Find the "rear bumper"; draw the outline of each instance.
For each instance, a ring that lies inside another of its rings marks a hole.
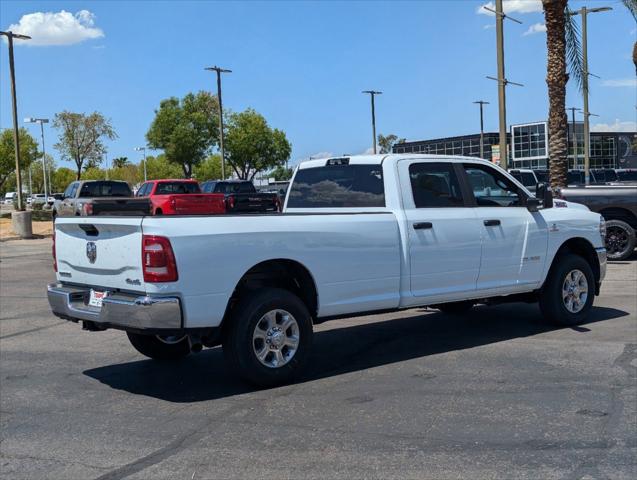
[[[182,314],[180,300],[176,297],[154,297],[115,293],[104,298],[101,309],[87,304],[91,289],[83,287],[68,286],[58,283],[53,283],[48,285],[47,291],[49,303],[54,314],[59,317],[68,320],[90,322],[99,329],[114,328],[126,330],[158,330],[162,331],[179,330],[183,328]]]

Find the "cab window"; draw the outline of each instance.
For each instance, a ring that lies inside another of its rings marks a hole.
[[[414,203],[417,208],[463,207],[464,203],[458,179],[451,163],[443,163],[423,162],[409,165],[409,173]]]
[[[512,207],[521,206],[521,193],[516,185],[500,172],[493,168],[485,165],[473,164],[464,164],[464,168],[475,198],[477,206],[504,207]]]

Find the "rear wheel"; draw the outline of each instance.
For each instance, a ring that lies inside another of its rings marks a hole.
[[[188,340],[187,335],[170,336],[154,335],[144,335],[127,332],[129,340],[135,349],[140,353],[150,358],[157,360],[177,360],[187,356],[190,352],[190,346]]]
[[[607,251],[607,259],[619,261],[629,258],[633,251],[637,242],[635,230],[626,222],[619,220],[610,220],[606,222],[606,235],[605,244]]]
[[[267,387],[289,383],[299,376],[307,362],[312,341],[312,322],[311,317],[305,305],[298,297],[286,290],[275,288],[267,288],[253,294],[245,294],[233,311],[223,345],[224,354],[230,366],[245,380],[253,384]]]
[[[591,267],[585,259],[575,254],[567,254],[557,258],[541,291],[539,304],[544,318],[557,325],[568,326],[580,324],[585,321],[592,307],[595,293],[595,279]]]
[[[444,313],[456,315],[468,312],[474,305],[474,301],[459,301],[457,302],[451,302],[437,305],[433,306]]]

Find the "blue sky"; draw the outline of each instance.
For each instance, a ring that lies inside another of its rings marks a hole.
[[[385,92],[377,98],[377,130],[414,140],[472,133],[479,130],[478,108],[471,102],[480,98],[492,102],[485,110],[485,130],[497,131],[497,86],[484,76],[496,74],[494,17],[476,13],[482,1],[360,2],[279,2],[125,1],[38,2],[3,0],[0,4],[0,27],[4,30],[29,13],[67,11],[76,16],[66,17],[65,32],[45,30],[40,43],[68,43],[64,45],[20,45],[15,48],[19,119],[30,116],[51,118],[58,111],[102,112],[110,118],[120,138],[109,143],[109,158],[125,155],[136,162],[140,155],[132,149],[145,143],[144,136],[161,99],[200,90],[216,90],[213,75],[202,68],[215,64],[234,70],[224,78],[224,107],[238,112],[250,106],[264,115],[272,126],[284,130],[293,146],[292,163],[323,152],[336,154],[365,152],[371,145],[369,98],[360,92],[371,88]],[[589,16],[589,69],[603,79],[592,79],[590,110],[600,116],[591,121],[599,128],[635,129],[636,88],[631,53],[636,34],[634,20],[618,0],[603,3],[591,1],[587,5],[611,5],[615,10]],[[505,28],[506,71],[508,79],[525,84],[524,88],[510,87],[507,94],[508,124],[546,119],[548,106],[545,79],[546,46],[544,33],[535,25],[544,22],[535,0],[510,0],[511,15],[525,22],[522,26],[508,21]],[[11,127],[11,107],[6,43],[0,47],[0,128]],[[581,107],[581,97],[575,88],[570,87],[566,106]],[[47,148],[63,166],[52,147],[57,133],[50,127],[46,128]],[[42,35],[48,24],[32,26]],[[573,9],[585,3],[570,1]]]

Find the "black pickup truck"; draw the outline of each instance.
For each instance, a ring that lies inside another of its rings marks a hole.
[[[611,185],[599,186],[577,187],[569,187],[560,190],[558,196],[567,201],[583,204],[593,211],[601,214],[606,221],[607,232],[605,241],[609,260],[624,260],[631,256],[637,243],[636,235],[637,225],[637,185]]]
[[[221,193],[225,194],[226,213],[245,213],[268,212],[276,212],[281,210],[281,202],[279,196],[275,193],[258,193],[252,182],[245,180],[220,180],[202,182],[201,187],[203,193]]]

